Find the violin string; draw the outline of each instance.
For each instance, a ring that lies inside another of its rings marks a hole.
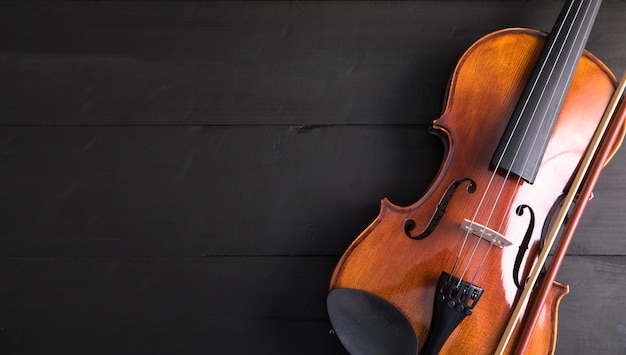
[[[514,191],[510,196],[506,211],[510,211],[517,191],[520,185],[521,177],[518,176]],[[564,67],[558,72],[557,81],[557,86],[560,86],[562,80],[568,77],[563,75],[565,67]],[[526,139],[527,133],[527,129],[522,137],[522,142],[515,153],[513,161],[517,159],[520,147]],[[536,132],[533,138],[531,146],[533,146],[537,143],[537,139],[540,132]],[[553,91],[548,100],[548,104],[554,102],[554,97],[555,91]],[[563,54],[563,53],[562,46],[557,54],[556,63]],[[500,231],[507,217],[506,213],[501,220],[499,229]],[[522,171],[528,164],[530,155],[527,155],[523,165]],[[547,112],[543,112],[541,120],[543,125],[547,117]],[[574,36],[576,40],[579,36],[582,28],[580,26]],[[574,22],[572,24],[566,34],[566,39],[570,36],[572,32],[571,30]],[[570,47],[566,58],[570,58],[574,47]],[[506,177],[503,181],[502,187],[506,184],[510,171],[507,171]],[[566,95],[563,91],[558,99],[562,101]],[[580,12],[580,6],[573,17],[576,18]],[[542,144],[546,144],[548,136],[544,136]],[[485,259],[483,256],[483,261],[479,265],[476,272],[479,272],[481,266]],[[531,116],[531,117],[535,117],[537,108],[537,105]],[[553,76],[554,66],[549,74],[549,77]],[[540,95],[542,98],[545,93],[545,86]],[[496,201],[500,201],[500,194],[497,195]],[[572,68],[568,74],[572,74],[575,68]],[[585,12],[587,15],[589,8],[589,6]],[[492,249],[490,247],[486,254]],[[491,213],[489,216],[489,221],[491,218]]]
[[[509,199],[506,210],[510,211],[513,205],[514,199],[520,186],[522,178],[518,175],[513,193]],[[563,75],[564,67],[561,71],[557,79],[557,86],[559,86],[562,80],[573,76],[576,69],[576,66],[571,66],[567,75]],[[584,33],[592,26],[591,21],[584,30],[580,27],[574,36],[576,41],[580,37],[581,31]],[[567,94],[567,91],[562,91],[559,98],[557,98],[558,102],[563,102]],[[501,220],[497,230],[502,230],[503,227],[506,220],[506,215]],[[549,136],[545,135],[540,145],[545,146],[549,137]],[[567,58],[571,58],[573,48],[572,46],[567,54]],[[529,162],[530,156],[527,156],[523,166],[526,167]],[[591,6],[587,7],[583,16],[587,15],[591,9]],[[533,147],[537,142],[538,132],[533,139]],[[549,102],[554,102],[554,91],[550,98]],[[559,53],[560,56],[563,53]],[[544,120],[545,118],[545,112],[544,114]],[[597,2],[598,6],[599,2]]]
[[[514,197],[517,193],[520,186],[521,178],[522,177],[518,176],[514,190],[512,195],[507,206],[507,211],[511,210],[514,201]],[[576,67],[572,66],[567,76],[559,75],[559,82],[564,78],[571,77],[576,69]],[[564,100],[567,93],[566,91],[563,91],[558,99],[560,103]],[[502,229],[507,218],[502,218],[498,227],[498,231]],[[547,140],[550,136],[544,136],[543,142],[540,143],[545,146]],[[528,164],[530,156],[527,156],[524,163],[524,167]],[[537,135],[536,134],[533,140],[533,145],[535,144],[537,139]],[[568,57],[571,57],[571,52],[574,48],[570,48],[570,52],[568,53]],[[577,39],[580,34],[580,29],[576,34]],[[588,8],[584,15],[588,13],[589,8]],[[589,23],[588,26],[592,26]],[[552,101],[553,96],[550,100]]]
[[[564,76],[565,66],[558,73],[557,80],[557,86],[560,86],[563,80],[573,76],[574,71],[576,70],[576,66],[570,66],[570,71]],[[510,196],[506,211],[510,211],[512,207],[517,191],[520,186],[521,178],[519,175],[514,188],[514,192]],[[579,25],[578,30],[574,35],[574,42],[580,38],[581,32],[586,33],[592,25],[591,21],[588,21],[586,29]],[[476,271],[472,279],[475,279],[481,269],[486,257],[492,249],[490,245],[478,266]],[[558,102],[562,102],[564,100],[567,93],[566,91],[562,91],[558,98]],[[501,220],[499,225],[498,230],[502,230],[503,225],[507,218],[506,213]],[[589,6],[585,8],[583,16],[587,16],[592,7],[590,3]],[[574,48],[573,46],[569,48],[566,58],[571,58]],[[572,24],[568,30],[565,39],[566,39],[572,35],[572,29],[574,22]],[[537,142],[539,132],[536,132],[532,142],[533,147]],[[529,162],[530,155],[527,155],[523,165],[523,171]],[[552,91],[552,94],[548,100],[548,103],[555,102],[554,91]],[[558,62],[559,58],[565,52],[561,49],[557,54],[556,62]],[[579,15],[582,4],[581,3],[574,16],[575,20]],[[549,136],[544,136],[542,144],[546,145]],[[519,152],[519,146],[512,160],[515,161]],[[522,143],[526,140],[527,130],[522,137]],[[546,112],[544,112],[542,118],[542,123],[545,122],[546,116]],[[508,177],[510,171],[507,171],[506,177],[503,182],[503,187]],[[537,107],[531,116],[531,117],[535,117]],[[595,11],[601,2],[596,2]],[[500,194],[497,195],[496,200],[497,202],[500,198]],[[545,92],[545,87],[544,89],[540,96],[543,96]],[[473,257],[474,253],[470,257],[470,262]],[[551,71],[549,76],[551,77],[553,73]],[[490,213],[489,219],[490,221],[492,215]],[[476,244],[481,240],[479,239]],[[484,229],[482,233],[484,234]]]
[[[508,203],[507,210],[510,210],[514,201],[513,195],[515,196],[520,186],[521,178],[522,177],[518,176],[514,192]],[[571,66],[568,74],[564,77],[561,72],[558,78],[557,87],[563,78],[573,77],[573,74],[576,69],[576,66]],[[562,91],[560,97],[558,98],[558,102],[563,102],[567,94],[567,91]],[[506,220],[507,219],[503,218],[497,230],[501,230]],[[582,28],[581,26],[575,36],[575,40],[579,38]],[[526,167],[529,161],[530,156],[527,156],[523,166]],[[546,142],[549,136],[544,136],[543,142],[541,142],[542,145],[546,145]],[[585,12],[584,16],[586,16],[591,8],[592,7],[588,7]],[[533,145],[535,144],[538,137],[536,134],[533,140]],[[569,51],[567,57],[570,58],[573,47]],[[586,30],[593,25],[588,22]],[[553,94],[550,99],[550,102],[553,102]],[[596,3],[599,4],[600,2]]]
[[[518,175],[515,186],[514,191],[509,200],[506,211],[510,211],[512,207],[516,193],[521,185],[520,183],[522,178]],[[563,79],[571,75],[575,69],[575,67],[571,68],[567,76],[562,75],[565,68],[564,66],[557,77],[557,87]],[[501,220],[497,230],[502,230],[504,223],[507,220],[505,215]],[[539,131],[537,131],[534,136],[531,146],[535,146],[539,135]],[[530,159],[530,155],[527,155],[522,168],[523,171],[528,164]],[[565,98],[566,92],[563,90],[558,100],[562,102]],[[513,161],[517,160],[521,145],[519,146],[514,156]],[[541,141],[542,146],[545,145],[549,137],[550,136],[545,135],[542,142]],[[550,103],[554,102],[554,92],[553,90],[548,102]],[[547,112],[544,112],[541,119],[542,123],[546,121]],[[536,106],[532,113],[531,117],[535,117],[538,106]],[[522,138],[522,145],[526,137],[528,130],[526,130]],[[571,55],[573,50],[572,46],[567,54],[568,59]],[[580,27],[574,38],[579,38],[581,28]],[[563,51],[559,51],[556,62],[558,62],[559,58],[563,53]],[[570,35],[571,31],[571,25],[566,37]],[[544,87],[541,94],[543,96],[546,88]],[[510,171],[507,171],[506,177],[508,178]],[[577,16],[580,10],[578,8],[576,15]],[[499,200],[500,196],[499,194],[496,200]],[[549,75],[552,76],[553,69]],[[505,183],[506,179],[504,179]]]
[[[521,185],[521,177],[518,176],[514,190],[514,191],[509,200],[506,211],[510,211],[512,207],[517,191]],[[557,87],[563,79],[566,79],[571,76],[572,78],[577,66],[571,66],[569,72],[564,77],[563,73],[565,68],[562,69],[557,79]],[[584,33],[588,31],[592,25],[591,21],[587,23],[587,28],[579,27],[578,30],[574,36],[576,41],[580,37],[581,33]],[[566,91],[562,91],[557,101],[562,103],[568,93]],[[504,223],[506,220],[506,215],[501,219],[498,230],[502,230]],[[483,257],[483,259],[479,265],[473,278],[475,278],[480,270],[483,262],[487,258]],[[592,8],[591,4],[586,8],[583,16],[586,16]],[[549,136],[544,136],[542,145],[546,145]],[[572,52],[574,48],[570,47],[567,58],[571,58]],[[523,166],[525,167],[528,164],[530,156],[527,156]],[[535,145],[538,137],[538,132],[533,139],[533,145]],[[549,102],[554,102],[554,91],[550,98]],[[592,9],[596,11],[601,2],[596,2],[596,8]],[[491,248],[485,253],[486,255],[490,252]],[[576,16],[577,16],[579,12],[578,10]],[[561,52],[559,56],[563,53]]]
[[[512,131],[495,166],[488,182],[470,222],[468,229],[465,234],[463,242],[460,248],[452,269],[451,274],[455,272],[459,261],[464,250],[471,230],[475,222],[479,212],[490,189],[499,168],[513,137],[513,133],[517,130],[521,120],[521,118],[528,105],[531,95],[528,94],[525,101],[513,127]],[[473,257],[473,252],[472,254],[467,262],[464,270],[458,280],[462,280],[465,273]],[[531,87],[530,93],[535,91],[540,75],[537,75]],[[545,68],[547,63],[545,61],[541,66],[539,74],[541,74]],[[550,53],[554,48],[555,43],[553,43],[549,50]],[[562,23],[557,32],[557,36],[562,29]],[[571,9],[571,3],[568,9],[568,14]],[[509,169],[506,174],[508,179]]]
[[[466,232],[452,269],[451,274],[455,271],[464,249],[467,242],[470,231],[474,224],[478,214],[490,189],[494,179],[513,137],[513,134],[517,129],[521,121],[521,117],[528,105],[531,95],[529,94],[526,99],[513,127],[512,132],[509,137],[492,173],[475,211],[470,221],[470,224]],[[538,75],[533,83],[531,87],[530,93],[535,91],[540,75]],[[547,63],[543,62],[539,72],[542,73]],[[550,53],[554,48],[555,43],[553,43],[549,50]],[[562,23],[557,32],[557,36],[562,29]],[[571,9],[572,3],[568,9],[568,14]],[[507,177],[509,172],[511,171],[507,171]]]
[[[470,282],[470,283],[474,284],[476,278],[479,274],[479,272],[482,268],[487,257],[494,245],[495,244],[491,243],[490,244],[487,251],[485,252],[481,261],[479,264],[479,265]]]
[[[486,196],[491,188],[495,176],[500,166],[505,153],[509,147],[513,134],[518,128],[521,118],[526,110],[528,105],[530,94],[529,94],[526,99],[518,116],[510,136],[496,165],[471,221],[453,267],[454,272],[464,249],[469,233],[484,202]],[[480,236],[475,243],[468,260],[458,280],[463,279],[475,254],[479,244],[485,232],[485,228],[483,228]],[[495,201],[499,201],[511,171],[507,169],[505,176],[496,197]],[[528,133],[529,126],[528,124],[522,136],[522,140],[515,153],[513,159],[513,163],[517,158]],[[484,255],[472,279],[475,279],[485,260],[487,255],[492,248],[493,243],[490,243],[490,247]],[[488,226],[498,204],[494,203],[489,213],[485,226]],[[529,93],[535,92],[540,75],[537,75]],[[532,123],[541,100],[539,100],[534,109],[530,119]],[[562,54],[565,41],[563,41],[557,55],[557,60]],[[558,35],[562,31],[565,21],[563,21],[555,34]],[[569,38],[573,21],[565,35],[565,39]],[[543,62],[539,72],[541,74],[544,70],[547,63]],[[553,66],[548,74],[548,79],[553,76],[554,70]],[[571,11],[573,5],[573,1],[567,10],[566,18]],[[506,212],[510,209],[513,199],[511,197]],[[550,54],[554,49],[555,41],[549,49]],[[530,159],[528,155],[523,166],[525,167]],[[563,76],[562,70],[557,81],[560,82]],[[545,84],[541,93],[540,98],[545,94]],[[546,121],[546,111],[542,118],[542,123]],[[580,4],[574,17],[578,16],[581,4]],[[533,144],[537,141],[538,131],[533,140]],[[519,177],[515,189],[518,189],[520,178]],[[554,91],[549,101],[552,102],[554,95]],[[504,219],[499,226],[502,226]]]

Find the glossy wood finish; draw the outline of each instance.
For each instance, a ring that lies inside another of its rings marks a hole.
[[[518,290],[513,283],[513,264],[518,251],[516,247],[489,248],[489,243],[471,237],[464,244],[464,232],[458,230],[462,220],[467,218],[498,231],[519,245],[528,227],[530,217],[515,215],[517,206],[527,205],[533,210],[537,222],[526,262],[522,268],[527,271],[537,250],[541,231],[550,209],[564,190],[594,132],[615,87],[615,79],[605,66],[588,54],[581,60],[534,184],[530,185],[513,176],[492,173],[489,163],[494,150],[542,49],[544,38],[541,34],[527,30],[505,30],[489,35],[475,43],[462,57],[452,77],[450,91],[444,114],[433,123],[434,131],[443,137],[447,148],[447,154],[438,176],[423,198],[411,206],[403,208],[384,201],[379,216],[355,241],[340,260],[331,282],[331,289],[344,287],[365,290],[387,299],[405,313],[413,325],[422,347],[428,334],[435,285],[441,271],[451,272],[456,262],[456,255],[462,253],[455,276],[460,277],[465,264],[470,264],[464,279],[471,280],[476,272],[474,284],[486,290],[471,316],[465,319],[453,333],[442,349],[444,353],[465,350],[478,354],[493,353],[506,324]],[[454,180],[469,177],[477,183],[476,193],[458,191],[448,205],[446,213],[433,233],[425,239],[416,241],[406,237],[402,227],[404,219],[416,220],[418,233],[425,228],[445,192]],[[555,341],[544,343],[547,351]],[[476,243],[476,255],[471,251]],[[545,328],[537,332],[547,334]],[[491,329],[485,333],[477,329]]]

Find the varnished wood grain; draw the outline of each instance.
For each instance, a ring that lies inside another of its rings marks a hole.
[[[331,271],[343,250],[376,215],[380,198],[386,197],[399,204],[412,204],[426,189],[442,157],[441,144],[425,130],[439,114],[448,77],[462,52],[482,35],[501,28],[520,26],[549,30],[561,1],[519,2],[456,1],[420,2],[14,2],[0,2],[0,353],[6,354],[257,353],[345,354],[330,330],[324,303]],[[557,354],[617,354],[625,352],[624,254],[626,152],[621,151],[603,173],[558,279],[570,285],[571,293],[562,300]],[[605,1],[587,47],[619,75],[626,69],[626,3]]]

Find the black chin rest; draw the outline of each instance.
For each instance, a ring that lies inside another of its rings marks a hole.
[[[338,288],[330,291],[327,297],[327,309],[334,330],[343,345],[351,355],[382,355],[386,354],[395,355],[416,355],[418,351],[417,337],[408,319],[394,305],[382,298],[365,291],[346,288]]]

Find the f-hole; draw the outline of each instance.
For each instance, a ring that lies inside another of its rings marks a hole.
[[[459,185],[467,181],[469,181],[466,191],[469,193],[474,193],[476,189],[476,183],[470,178],[462,178],[453,182],[448,188],[438,204],[434,213],[428,225],[423,232],[418,235],[414,236],[410,233],[414,230],[416,224],[413,219],[406,219],[403,226],[405,234],[410,238],[416,240],[420,240],[425,238],[432,233],[439,223],[444,215],[449,202],[453,194]]]
[[[513,274],[513,278],[514,282],[518,289],[522,289],[520,274],[520,270],[521,264],[528,248],[534,230],[535,220],[535,216],[534,212],[531,207],[525,204],[522,204],[516,208],[516,214],[521,217],[524,213],[524,209],[528,209],[530,216],[529,224],[526,233],[522,242],[519,247],[519,249],[514,265]]]

